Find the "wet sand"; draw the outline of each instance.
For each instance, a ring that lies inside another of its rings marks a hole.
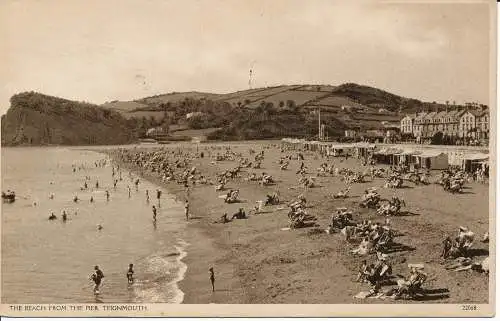
[[[320,186],[305,190],[298,186],[296,171],[302,161],[292,160],[288,170],[281,171],[277,162],[281,155],[279,148],[266,149],[262,169],[244,169],[241,177],[229,181],[226,188],[239,188],[241,203],[227,204],[217,197],[225,192],[216,192],[213,185],[199,185],[192,187],[189,198],[191,217],[189,227],[193,233],[185,262],[188,266],[186,277],[179,285],[185,293],[184,303],[404,303],[459,303],[467,302],[486,303],[488,299],[488,276],[471,271],[452,272],[445,269],[439,256],[445,233],[455,237],[460,225],[469,227],[477,236],[473,246],[476,262],[488,256],[488,244],[479,243],[479,239],[488,229],[488,185],[469,183],[463,194],[455,195],[445,192],[440,185],[417,186],[405,181],[406,189],[383,189],[384,179],[353,185],[348,200],[335,200],[330,195],[345,187],[340,177],[317,177]],[[376,215],[374,210],[362,209],[357,205],[365,188],[377,186],[382,197],[387,198],[395,194],[404,198],[410,215],[391,218],[391,226],[401,234],[394,240],[403,246],[403,250],[390,254],[389,258],[394,274],[408,275],[407,263],[425,263],[425,271],[429,277],[423,288],[432,290],[426,301],[401,301],[370,299],[361,300],[352,298],[357,292],[369,290],[369,285],[353,282],[362,259],[373,260],[373,256],[356,258],[347,252],[355,246],[344,241],[339,234],[330,235],[313,233],[311,228],[283,231],[288,225],[287,209],[281,210],[287,204],[265,207],[263,213],[225,224],[213,224],[225,211],[231,216],[242,206],[248,213],[257,200],[264,200],[266,194],[278,190],[282,203],[292,200],[302,193],[307,197],[307,212],[317,217],[321,229],[326,228],[336,207],[347,207],[355,211],[354,220],[370,219],[381,222],[383,218]],[[236,167],[236,161],[221,161],[213,165],[206,150],[204,158],[196,158],[191,164],[212,180],[217,172]],[[246,172],[268,173],[277,181],[277,185],[264,187],[255,182],[245,182]],[[304,152],[309,176],[317,176],[316,168],[326,161],[313,152]],[[144,174],[151,180],[163,185],[181,200],[186,197],[185,188],[175,183],[163,183],[153,175]],[[360,162],[352,157],[348,160],[333,158],[336,168],[362,169]],[[249,143],[231,147],[232,151],[239,152],[252,160],[247,149],[262,150],[263,143]],[[212,294],[208,270],[212,265],[215,269],[216,291]],[[202,144],[198,150],[210,149],[211,144]],[[184,150],[197,151],[189,143]]]

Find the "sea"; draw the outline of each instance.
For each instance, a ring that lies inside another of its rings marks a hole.
[[[111,162],[105,154],[80,148],[49,147],[45,148],[1,148],[1,177],[2,191],[15,190],[17,198],[14,203],[2,203],[1,242],[1,301],[6,304],[55,303],[182,303],[184,295],[177,283],[184,278],[187,267],[182,260],[189,254],[183,205],[164,189],[121,168],[121,179],[114,189]],[[93,294],[93,282],[89,279],[96,265],[104,272],[104,277],[99,296]],[[126,274],[130,263],[134,265],[134,284],[128,285]],[[152,205],[158,207],[156,224],[152,218]],[[159,206],[156,197],[156,189],[163,190]],[[63,223],[61,216],[64,210],[68,215],[68,220]],[[52,211],[57,216],[58,220],[47,220]],[[138,177],[139,181],[137,190],[134,183]],[[146,197],[146,189],[150,196],[149,203]],[[89,188],[83,190],[85,180]],[[106,190],[111,195],[107,201]],[[117,171],[114,178],[120,179]],[[75,195],[79,200],[74,203]],[[99,166],[105,161],[107,165]]]

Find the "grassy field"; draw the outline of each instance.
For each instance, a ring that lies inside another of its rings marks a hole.
[[[173,93],[155,96],[156,97],[147,97],[136,101],[145,104],[153,104],[165,103],[169,102],[174,103],[181,101],[187,98],[196,99],[202,99],[202,98],[215,100],[222,95],[210,93],[196,92],[184,92],[180,93]]]
[[[136,118],[141,119],[145,116],[149,121],[150,117],[154,117],[156,121],[158,121],[162,120],[164,116],[164,112],[162,111],[133,111],[131,112],[122,112],[122,114],[125,118],[129,119],[130,118]]]
[[[171,133],[172,136],[187,136],[194,137],[205,136],[215,131],[220,128],[208,128],[204,129],[200,129],[196,130],[192,129],[182,130],[178,130],[174,132]]]
[[[276,108],[282,100],[286,105],[287,100],[293,100],[298,107],[304,104],[309,101],[325,95],[324,92],[311,91],[307,91],[289,90],[289,91],[278,93],[268,97],[262,98],[248,105],[247,107],[254,108],[258,107],[262,101],[269,102],[273,103]]]
[[[346,97],[336,96],[330,96],[323,98],[313,103],[313,105],[332,106],[336,107],[349,106],[361,108],[364,110],[371,110],[373,109],[363,105],[362,105]]]
[[[135,110],[135,109],[148,107],[148,105],[132,101],[118,101],[116,102],[112,102],[103,104],[102,107],[113,109],[115,109],[121,112],[127,112]]]

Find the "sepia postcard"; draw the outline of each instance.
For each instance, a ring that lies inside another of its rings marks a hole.
[[[495,315],[495,237],[497,14],[496,1],[184,0],[4,0],[0,2],[1,220],[0,315],[15,317],[167,316],[172,317],[483,317]]]

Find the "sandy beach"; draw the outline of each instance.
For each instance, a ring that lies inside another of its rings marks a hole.
[[[453,272],[445,269],[440,254],[445,235],[455,236],[459,226],[466,226],[479,237],[488,231],[488,185],[472,182],[466,184],[467,189],[461,194],[449,194],[439,185],[416,186],[412,183],[405,182],[406,189],[383,189],[385,179],[377,178],[373,181],[352,185],[349,198],[341,200],[330,196],[345,187],[340,177],[317,177],[316,169],[324,162],[333,163],[335,167],[363,170],[361,162],[354,158],[345,159],[337,158],[326,159],[313,152],[304,152],[308,176],[314,176],[319,186],[307,189],[298,186],[298,177],[295,173],[301,164],[300,160],[292,160],[287,170],[280,170],[278,163],[280,157],[294,152],[281,153],[278,142],[230,143],[223,145],[253,161],[253,156],[247,152],[251,148],[258,152],[264,150],[265,155],[261,169],[244,168],[240,176],[227,182],[226,189],[239,189],[241,203],[226,204],[218,196],[226,192],[216,191],[213,185],[192,185],[188,197],[182,184],[162,182],[155,173],[145,172],[129,164],[123,164],[151,181],[163,186],[181,200],[189,199],[191,217],[188,226],[191,235],[187,258],[183,260],[188,266],[186,276],[179,284],[185,295],[183,303],[395,303],[391,300],[353,299],[354,295],[361,291],[369,291],[369,285],[354,282],[361,261],[370,257],[356,257],[348,252],[356,245],[347,243],[339,234],[318,233],[314,228],[282,230],[288,226],[287,203],[303,193],[307,199],[307,212],[317,217],[319,228],[324,229],[328,226],[332,213],[339,207],[347,207],[354,212],[354,220],[359,221],[366,219],[382,222],[383,218],[374,211],[357,206],[364,189],[375,186],[383,198],[397,195],[405,200],[410,215],[391,217],[391,226],[399,233],[395,241],[401,245],[401,250],[388,255],[394,274],[408,275],[408,263],[423,263],[429,279],[424,286],[430,292],[425,301],[395,301],[405,303],[462,303],[467,302],[486,303],[488,299],[488,276],[474,271]],[[210,156],[224,152],[220,144],[200,144],[197,153],[204,152],[205,158],[195,157],[189,167],[195,166],[206,177],[213,180],[217,172],[236,167],[237,161],[214,161]],[[234,220],[226,224],[216,223],[224,213],[233,214],[241,207],[248,213],[256,205],[256,201],[265,199],[266,194],[279,191],[281,205],[265,206],[263,212],[249,215],[248,219]],[[259,175],[263,172],[273,176],[277,184],[264,187],[255,182],[244,180],[250,172]],[[477,241],[473,245],[473,255],[475,262],[488,256],[488,245]],[[208,267],[215,267],[216,291],[212,293],[208,271]],[[197,152],[196,145],[188,144],[182,146],[183,152]],[[178,149],[177,145],[163,147]]]

